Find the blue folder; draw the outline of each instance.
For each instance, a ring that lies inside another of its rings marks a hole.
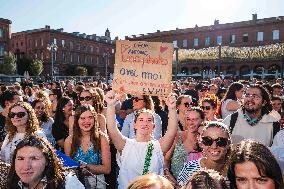
[[[75,161],[71,158],[58,150],[56,152],[57,156],[61,161],[64,167],[69,168],[76,168],[80,166],[80,164],[79,163]]]

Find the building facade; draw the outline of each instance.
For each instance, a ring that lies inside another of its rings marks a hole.
[[[11,26],[12,22],[10,20],[6,19],[0,18],[0,61],[2,61],[4,55],[4,51],[5,52],[9,51],[9,45],[11,37]]]
[[[44,68],[43,75],[51,75],[53,70],[53,75],[66,75],[69,70],[77,66],[84,66],[89,69],[88,72],[100,77],[104,77],[108,74],[113,72],[115,44],[115,41],[111,39],[109,30],[107,29],[104,36],[97,36],[96,34],[90,35],[83,33],[75,32],[71,33],[65,32],[61,29],[51,29],[49,25],[43,28],[14,33],[12,35],[10,46],[11,51],[15,54],[18,60],[28,56],[29,57],[35,59],[35,58],[43,60],[44,64]]]
[[[153,33],[143,34],[138,36],[134,35],[130,37],[126,36],[127,40],[145,41],[154,42],[165,42],[172,43],[179,49],[200,49],[219,46],[217,47],[222,48],[223,46],[240,47],[255,47],[284,42],[284,16],[275,17],[260,19],[257,18],[257,14],[253,14],[251,20],[224,24],[220,24],[218,20],[214,20],[214,25],[198,27],[197,25],[193,28],[170,30],[172,31],[158,31]],[[268,75],[277,72],[283,72],[283,55],[278,58],[261,60],[244,60],[240,61],[232,59],[222,60],[222,54],[220,54],[219,60],[193,60],[191,61],[179,62],[177,72],[191,75],[195,74],[200,75],[205,72],[211,71],[216,72],[219,68],[219,75],[221,71],[224,75],[237,75],[241,76],[252,72],[257,73],[264,71]]]

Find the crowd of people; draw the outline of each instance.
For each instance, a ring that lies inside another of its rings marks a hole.
[[[215,78],[199,80],[191,78],[172,82],[172,93],[160,96],[150,96],[146,94],[126,94],[122,91],[113,91],[110,84],[94,81],[70,81],[34,82],[27,80],[9,85],[1,84],[0,97],[0,189],[59,189],[63,188],[112,189],[174,189],[230,189],[283,189],[284,161],[284,99],[283,79],[265,81],[255,79],[251,81]]]

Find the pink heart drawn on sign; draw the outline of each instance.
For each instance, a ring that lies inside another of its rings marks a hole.
[[[160,52],[163,53],[169,48],[167,47],[160,46]]]

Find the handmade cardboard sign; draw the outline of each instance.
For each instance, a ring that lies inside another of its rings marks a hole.
[[[115,57],[114,76],[112,86],[113,90],[117,92],[124,92],[129,94],[138,95],[153,95],[151,96],[166,95],[171,92],[172,63],[173,51],[173,47],[172,43],[151,42],[119,40],[120,41],[116,41],[116,52]]]

